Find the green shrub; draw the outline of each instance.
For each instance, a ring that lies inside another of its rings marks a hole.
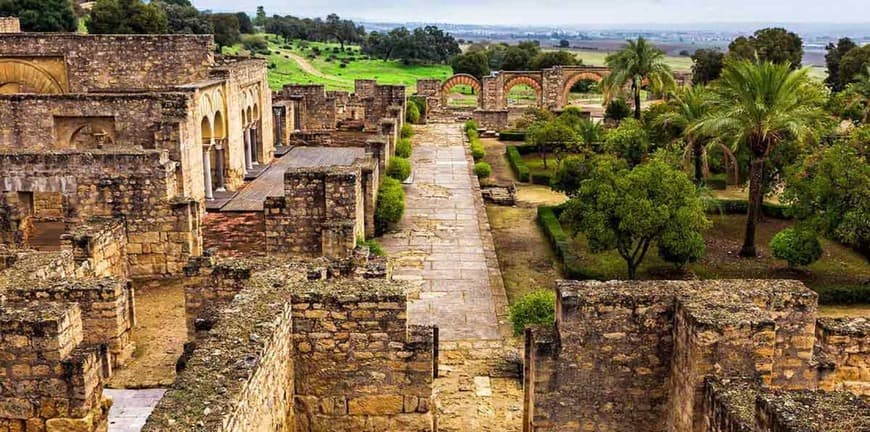
[[[406,111],[406,121],[410,123],[419,123],[421,115],[419,108],[416,103],[408,103]]]
[[[726,174],[721,173],[719,174],[712,175],[705,180],[706,185],[715,190],[723,190],[727,189],[727,181]]]
[[[464,126],[464,130],[468,135],[468,132],[473,130],[474,132],[478,132],[478,127],[477,123],[473,120],[469,120],[465,122]]]
[[[472,129],[465,132],[467,136],[470,141],[478,140],[479,138],[479,134],[477,130],[476,129]]]
[[[400,133],[400,137],[403,138],[411,138],[414,134],[414,130],[412,126],[408,124],[404,124],[401,129]]]
[[[522,159],[518,151],[517,146],[506,146],[506,153],[508,161],[518,180],[522,182],[528,182],[530,177],[530,172],[528,167]]]
[[[809,230],[792,228],[788,228],[781,231],[774,236],[769,244],[774,257],[787,261],[790,267],[809,265],[819,259],[822,253],[821,245],[815,233]]]
[[[247,50],[253,53],[268,54],[269,52],[268,46],[268,42],[263,35],[247,35],[242,35],[242,46]]]
[[[490,176],[492,172],[492,169],[489,163],[483,162],[479,162],[474,165],[474,172],[478,178],[486,178]]]
[[[499,141],[513,141],[524,142],[526,138],[526,131],[516,130],[507,130],[499,132]]]
[[[622,99],[612,99],[608,104],[606,108],[604,118],[611,120],[619,121],[630,116],[632,113],[632,109],[628,105],[626,101]]]
[[[516,146],[517,150],[520,155],[525,155],[534,154],[538,153],[538,146],[534,145],[528,145],[524,144],[522,145],[518,145]]]
[[[867,304],[870,300],[870,284],[865,283],[860,285],[841,285],[811,288],[819,294],[819,304],[827,305]]]
[[[550,186],[552,181],[552,176],[548,173],[538,172],[536,173],[531,173],[530,178],[530,182],[537,185]]]
[[[374,239],[370,239],[366,240],[363,238],[358,238],[356,243],[358,247],[368,247],[371,254],[378,256],[386,256],[386,253],[378,241]]]
[[[518,336],[522,335],[527,325],[546,324],[553,324],[555,317],[555,294],[551,291],[539,290],[526,294],[510,307],[510,319],[513,329],[514,335]]]
[[[391,159],[387,171],[387,176],[397,180],[401,182],[408,178],[411,173],[411,165],[409,160],[405,158],[396,156]]]
[[[537,220],[545,234],[554,252],[563,264],[564,274],[567,278],[576,280],[591,279],[596,279],[597,277],[583,267],[574,249],[570,247],[570,238],[564,231],[558,218],[559,213],[561,213],[561,207],[540,206],[537,210]]]
[[[375,217],[376,229],[378,233],[382,233],[392,224],[398,223],[403,217],[405,206],[405,194],[400,182],[387,176],[383,181],[379,189],[377,207],[375,213]]]
[[[408,105],[416,105],[417,109],[420,114],[421,119],[425,118],[427,112],[426,99],[420,96],[408,96]]]
[[[412,148],[410,140],[405,138],[401,138],[397,143],[396,147],[395,156],[402,158],[409,158],[412,152]]]
[[[697,262],[703,256],[705,249],[705,243],[701,234],[693,231],[685,232],[673,232],[664,233],[657,244],[658,255],[665,261],[674,264],[677,268],[681,268],[689,263]]]
[[[471,141],[471,153],[474,160],[478,161],[484,158],[486,154],[485,150],[482,144],[479,140],[476,139]]]

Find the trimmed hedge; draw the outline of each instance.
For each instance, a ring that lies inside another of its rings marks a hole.
[[[479,161],[485,157],[486,153],[484,148],[482,144],[478,139],[475,139],[470,142],[471,152],[474,161]]]
[[[411,156],[412,150],[411,143],[409,139],[403,138],[398,141],[396,146],[395,157],[408,158]]]
[[[531,183],[538,185],[549,186],[551,185],[552,176],[548,173],[531,173],[530,178]]]
[[[705,180],[706,185],[715,190],[723,190],[727,189],[727,181],[726,174],[722,173],[718,174],[712,175]]]
[[[400,137],[403,138],[411,138],[414,134],[414,130],[412,126],[406,123],[402,127],[400,133]]]
[[[580,263],[580,261],[574,250],[570,246],[570,237],[564,232],[557,216],[561,213],[561,207],[539,206],[537,210],[537,221],[542,228],[554,251],[563,264],[565,276],[569,279],[582,280],[598,278],[586,270]]]
[[[534,154],[538,153],[538,147],[534,145],[529,145],[523,144],[525,145],[520,145],[514,146],[518,149],[517,150],[520,155],[525,155]]]
[[[405,194],[401,184],[399,181],[389,177],[385,177],[379,189],[377,205],[375,216],[376,232],[382,233],[392,224],[398,223],[402,218],[405,208]]]
[[[479,162],[474,165],[474,172],[477,177],[482,179],[490,176],[492,172],[491,165],[486,162]]]
[[[530,178],[530,172],[528,167],[524,162],[516,146],[506,146],[506,156],[511,167],[518,180],[522,182],[528,182]]]
[[[832,286],[821,288],[819,287],[811,288],[819,294],[818,302],[823,305],[832,304],[840,305],[851,304],[865,304],[870,303],[870,284],[862,284],[860,285],[842,285]]]
[[[748,200],[722,199],[715,199],[715,204],[709,205],[706,210],[708,214],[747,214],[748,210]],[[762,205],[762,212],[765,216],[778,219],[792,219],[786,213],[788,206],[764,202]]]
[[[406,159],[398,156],[391,159],[387,170],[386,175],[401,182],[409,177],[411,173],[411,163]]]
[[[526,131],[512,130],[499,131],[499,141],[518,141],[520,142],[525,141],[526,135]]]
[[[470,131],[472,131],[477,132],[479,128],[477,124],[474,120],[467,120],[464,124],[463,128],[467,135]]]
[[[552,324],[555,319],[555,296],[553,290],[537,290],[523,296],[511,305],[509,318],[511,322],[514,335],[518,336],[522,335],[528,325],[543,325]]]

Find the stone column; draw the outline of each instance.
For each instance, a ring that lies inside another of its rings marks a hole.
[[[225,186],[224,169],[225,171],[224,150],[224,143],[222,139],[221,145],[215,147],[216,155],[216,165],[217,183],[217,187],[216,191],[221,192],[226,190]]]
[[[284,108],[275,106],[273,109],[275,125],[276,133],[275,142],[275,146],[278,147],[283,146],[284,124]]]
[[[253,169],[252,163],[250,134],[249,129],[246,128],[243,132],[244,144],[245,162],[245,166],[246,172]]]
[[[203,147],[203,166],[204,178],[205,194],[205,198],[209,200],[214,199],[212,185],[211,167],[210,156],[210,146],[208,145]]]
[[[250,128],[250,137],[251,153],[252,165],[259,165],[258,156],[258,140],[257,129],[255,125]]]

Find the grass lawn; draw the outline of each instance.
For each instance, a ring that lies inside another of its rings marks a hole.
[[[605,66],[605,58],[611,53],[607,51],[589,50],[570,50],[571,53],[576,54],[577,57],[582,60],[583,64],[589,66]],[[674,71],[681,72],[687,72],[691,70],[692,62],[690,57],[673,56],[666,56],[665,61]]]
[[[779,231],[791,225],[790,221],[769,219],[758,225],[757,242],[760,258],[746,259],[738,257],[737,252],[741,246],[745,223],[745,215],[721,215],[711,217],[714,226],[704,234],[706,245],[706,255],[700,262],[689,265],[686,269],[702,279],[755,278],[780,278],[801,280],[810,287],[824,287],[838,285],[855,285],[865,283],[870,277],[870,266],[861,255],[835,242],[822,239],[823,255],[819,261],[803,269],[791,269],[783,262],[772,257],[769,248],[770,239]],[[625,263],[616,251],[594,254],[589,251],[584,237],[579,234],[573,243],[585,267],[596,270],[604,279],[625,279],[627,272]],[[672,266],[661,259],[653,245],[637,272],[640,279],[669,279],[681,276]]]
[[[358,46],[345,46],[351,50],[335,51],[341,47],[336,43],[293,41],[287,44],[271,34],[268,38],[271,54],[267,56],[268,62],[276,66],[269,69],[268,79],[271,87],[277,89],[286,84],[322,84],[329,90],[353,91],[355,79],[374,79],[383,84],[405,85],[408,89],[409,94],[415,92],[417,79],[428,78],[445,79],[452,75],[452,68],[447,65],[405,65],[400,62],[365,59]],[[313,67],[314,71],[305,71],[290,54],[302,57]],[[246,53],[240,45],[223,49],[226,54]],[[345,67],[341,66],[343,59],[347,62]],[[318,49],[320,54],[314,55]]]
[[[558,164],[555,158],[548,153],[546,157],[547,163],[547,168],[544,168],[544,162],[538,153],[534,153],[523,155],[522,158],[530,170],[530,174],[546,174],[551,176],[553,175]]]

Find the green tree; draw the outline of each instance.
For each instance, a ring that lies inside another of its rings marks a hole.
[[[870,165],[865,155],[861,154],[859,149],[845,143],[838,143],[830,147],[821,149],[808,157],[801,163],[794,166],[789,175],[787,185],[782,198],[785,203],[789,205],[789,212],[803,225],[824,235],[863,250],[870,248]]]
[[[841,59],[839,66],[839,82],[841,87],[844,88],[850,84],[860,79],[870,67],[870,44],[865,46],[853,49],[846,53]]]
[[[604,81],[609,94],[618,93],[624,86],[629,85],[634,102],[634,116],[636,120],[641,120],[641,91],[644,81],[648,81],[654,90],[665,90],[674,86],[674,81],[671,69],[665,62],[665,53],[648,42],[641,37],[636,40],[629,40],[623,49],[606,57],[606,65],[611,68],[611,72]]]
[[[19,18],[21,29],[27,32],[71,32],[77,30],[77,22],[70,0],[0,0],[0,16],[15,16]]]
[[[704,208],[694,186],[685,173],[656,158],[629,171],[624,162],[610,156],[598,156],[588,179],[582,181],[578,193],[568,201],[560,219],[575,233],[584,233],[591,250],[595,253],[615,249],[626,262],[629,280],[637,277],[637,270],[652,243],[663,238],[680,238],[676,234],[699,233],[710,225],[705,215]]]
[[[541,70],[557,66],[568,66],[580,64],[581,62],[575,55],[569,52],[559,50],[561,51],[555,51],[541,52],[532,58],[529,63],[529,68],[532,70]]]
[[[514,336],[521,336],[528,325],[552,325],[555,320],[555,296],[553,291],[545,290],[537,290],[523,296],[514,304],[510,306],[510,321],[512,325]]]
[[[490,71],[488,60],[485,53],[481,51],[475,51],[454,56],[451,61],[451,65],[454,74],[465,73],[480,78],[484,76],[489,75]]]
[[[697,184],[703,184],[704,179],[703,166],[703,149],[709,139],[700,129],[695,128],[709,113],[713,106],[711,94],[705,87],[697,86],[679,89],[668,102],[671,109],[658,117],[656,121],[665,125],[671,125],[682,131],[682,136],[692,153],[694,164],[694,177]]]
[[[841,91],[844,87],[840,81],[839,76],[839,72],[840,62],[843,56],[853,49],[858,47],[852,39],[846,37],[838,40],[837,44],[829,43],[826,47],[826,53],[825,58],[828,74],[825,80],[826,85],[836,92]]]
[[[717,49],[698,49],[691,57],[693,61],[692,70],[692,82],[697,85],[698,84],[702,85],[714,80],[719,77],[724,66],[724,61],[725,55]]]
[[[630,116],[632,111],[624,99],[620,98],[616,98],[609,101],[605,110],[604,119],[611,120],[618,122]]]
[[[569,197],[576,196],[579,191],[582,182],[589,178],[593,167],[592,163],[594,159],[588,158],[582,155],[571,155],[565,158],[556,170],[553,176],[551,186],[554,190],[565,193]]]
[[[239,28],[241,33],[246,34],[252,34],[256,32],[254,28],[253,23],[248,14],[244,12],[239,12],[235,14],[239,22]]]
[[[559,47],[562,48],[569,48],[570,46],[570,41],[563,39],[559,41]]]
[[[733,147],[744,147],[750,153],[749,204],[744,242],[739,255],[746,257],[756,257],[755,233],[764,193],[764,164],[780,144],[789,140],[803,140],[813,135],[816,127],[823,118],[823,113],[820,107],[824,97],[813,85],[807,69],[791,70],[788,64],[777,64],[769,62],[736,61],[727,64],[721,77],[712,88],[716,105],[711,114],[691,128],[698,132],[717,137],[724,142],[731,142]]]
[[[266,26],[267,15],[265,11],[263,6],[257,6],[256,13],[253,23],[255,25],[262,28]]]
[[[529,128],[526,134],[526,142],[537,147],[538,152],[542,160],[544,169],[548,169],[547,154],[552,153],[559,162],[563,154],[567,150],[571,150],[576,147],[577,139],[576,131],[563,122],[556,120],[534,122]]]
[[[774,63],[788,64],[792,70],[800,68],[803,55],[803,41],[798,35],[783,28],[766,28],[758,30],[750,37],[741,36],[733,41],[729,46],[729,56],[734,59],[747,60],[753,60],[757,58],[762,61],[768,61]]]
[[[87,25],[89,33],[94,34],[164,34],[169,31],[167,15],[157,3],[144,3],[140,0],[97,0],[92,9]]]
[[[771,250],[774,257],[788,261],[789,267],[804,266],[808,265],[818,260],[822,254],[822,250],[821,245],[815,233],[809,230],[804,229],[786,228],[775,235],[772,239],[770,245]]]
[[[184,0],[161,0],[155,2],[164,12],[167,18],[168,33],[177,34],[213,34],[213,29],[211,23],[207,14],[201,12]]]
[[[626,161],[628,165],[632,167],[640,164],[650,151],[650,143],[648,135],[641,122],[633,119],[624,119],[617,128],[611,130],[606,136],[604,143],[604,150],[609,153]]]
[[[231,46],[241,41],[241,36],[238,19],[236,14],[222,13],[210,15],[210,19],[214,30],[214,37],[218,53],[221,52],[222,48],[226,46]]]
[[[343,51],[346,43],[354,43],[361,42],[366,33],[363,28],[357,26],[353,21],[341,19],[338,15],[333,13],[327,16],[326,22],[324,28],[324,32],[332,38],[338,41]]]
[[[528,48],[522,48],[518,46],[509,46],[505,52],[500,67],[501,70],[516,71],[526,70],[530,69],[530,62],[539,51],[532,50]]]

